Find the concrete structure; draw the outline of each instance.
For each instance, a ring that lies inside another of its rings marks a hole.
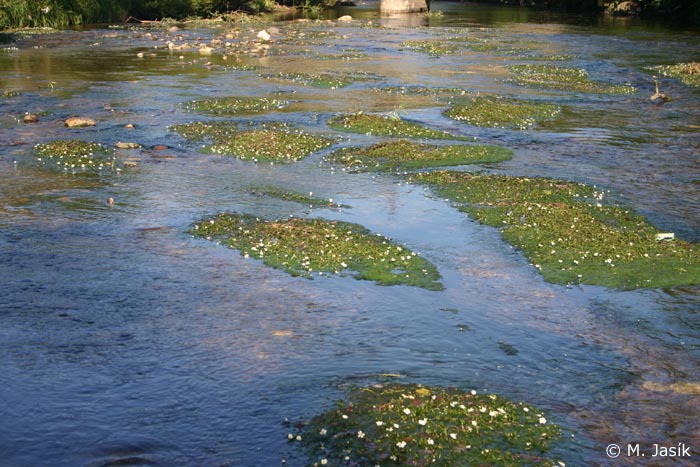
[[[428,3],[426,0],[380,0],[380,11],[382,12],[403,13],[424,12],[429,10]]]

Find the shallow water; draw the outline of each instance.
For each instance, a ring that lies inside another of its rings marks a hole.
[[[697,459],[607,459],[604,448],[610,443],[686,443],[699,450],[698,395],[677,389],[679,383],[700,384],[700,291],[697,287],[623,292],[595,287],[564,287],[546,284],[524,257],[501,240],[497,231],[477,224],[422,189],[388,175],[350,174],[321,165],[321,153],[293,165],[257,164],[202,154],[167,128],[174,124],[213,118],[188,113],[180,103],[205,96],[277,94],[293,102],[283,112],[239,119],[290,122],[315,132],[332,133],[324,122],[335,113],[352,111],[397,112],[412,120],[514,150],[514,160],[484,168],[510,174],[569,178],[601,186],[662,228],[688,240],[700,241],[700,92],[663,77],[660,85],[674,100],[660,107],[648,103],[654,87],[648,66],[696,60],[700,38],[694,33],[633,21],[591,20],[517,9],[434,3],[444,16],[379,17],[375,4],[335,12],[359,18],[354,23],[279,22],[280,37],[265,55],[247,53],[252,45],[234,45],[231,57],[165,50],[165,40],[208,41],[227,30],[186,27],[176,33],[139,27],[68,31],[25,39],[0,53],[0,85],[21,95],[0,100],[0,399],[0,457],[7,466],[200,465],[263,466],[306,463],[286,438],[293,425],[330,407],[349,385],[398,380],[489,391],[538,404],[567,431],[557,454],[569,465],[696,465]],[[360,223],[419,252],[439,267],[446,291],[434,292],[404,286],[384,287],[346,277],[304,279],[291,277],[209,242],[190,238],[184,231],[203,216],[227,210],[272,217],[312,215]],[[375,87],[400,86],[459,87],[469,91],[539,99],[565,106],[561,117],[536,129],[521,131],[474,128],[441,116],[444,105],[426,97],[376,92]],[[32,149],[36,143],[67,136],[112,143],[137,140],[145,150],[117,152],[119,158],[138,157],[139,167],[100,176],[49,172],[35,162]],[[634,95],[604,96],[525,88],[505,81],[507,64],[542,62],[534,55],[570,56],[556,65],[585,67],[594,79],[637,86]],[[321,89],[260,77],[268,73],[364,72],[373,78],[341,89]],[[297,204],[254,194],[256,187],[267,185],[333,199],[352,208],[311,211]],[[406,40],[475,40],[493,47],[433,57],[403,47]],[[97,127],[68,131],[61,121],[76,113],[96,119]],[[233,44],[251,41],[265,23],[239,26]],[[372,137],[344,134],[341,145],[373,143]],[[37,125],[19,123],[27,110],[41,115]],[[506,355],[499,341],[517,348],[517,355]],[[161,143],[170,147],[163,151],[148,149]]]

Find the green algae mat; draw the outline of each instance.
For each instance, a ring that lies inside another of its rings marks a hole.
[[[56,169],[71,170],[77,170],[87,172],[97,172],[104,170],[115,168],[115,160],[112,149],[95,142],[89,142],[76,139],[70,139],[66,140],[55,140],[45,143],[35,145],[35,156],[39,162],[52,166]]]
[[[407,121],[397,116],[391,116],[362,113],[336,115],[328,121],[328,125],[335,130],[347,132],[378,136],[388,136],[406,138],[441,139],[460,140],[470,140],[468,138],[428,128],[417,123]]]
[[[296,129],[284,124],[266,124],[259,128],[239,129],[234,122],[194,122],[186,124],[176,125],[170,129],[177,132],[190,141],[210,140],[212,144],[203,146],[203,152],[235,157],[243,160],[255,162],[271,162],[288,163],[298,161],[318,151],[334,144],[335,140],[325,137],[310,134],[300,129]]]
[[[315,275],[345,274],[352,271],[355,278],[374,281],[381,285],[397,285],[401,284],[420,287],[432,290],[443,290],[443,285],[439,282],[440,276],[435,266],[414,252],[394,243],[390,239],[374,233],[359,225],[340,221],[295,218],[267,221],[245,214],[225,213],[194,224],[189,233],[197,237],[215,241],[239,251],[245,257],[251,257],[262,260],[264,264],[284,271],[292,275],[310,278]]]
[[[336,407],[314,418],[297,433],[288,433],[289,443],[298,444],[307,452],[313,466],[361,465],[366,466],[423,466],[432,465],[440,467],[469,466],[553,467],[566,465],[547,454],[551,445],[561,437],[560,427],[548,421],[544,414],[535,407],[491,394],[479,394],[475,391],[466,392],[456,389],[394,384],[396,385],[353,388],[346,401],[340,401]]]
[[[553,119],[561,112],[561,108],[554,104],[489,96],[479,96],[461,100],[455,103],[451,108],[444,112],[445,115],[455,120],[479,127],[514,129],[527,129],[541,122]]]
[[[333,164],[339,164],[355,172],[370,171],[396,171],[412,169],[461,165],[467,164],[492,163],[508,160],[512,157],[512,153],[509,149],[497,146],[475,145],[448,145],[442,146],[417,143],[404,140],[398,140],[375,144],[367,148],[361,147],[342,148],[326,156],[324,160]]]
[[[700,284],[700,245],[668,237],[631,210],[616,206],[603,204],[603,193],[588,185],[561,180],[493,175],[480,175],[461,172],[443,171],[411,175],[410,181],[428,185],[441,197],[449,199],[461,209],[482,223],[499,228],[504,239],[522,250],[547,281],[561,284],[580,283],[626,289],[649,287],[668,287]]]

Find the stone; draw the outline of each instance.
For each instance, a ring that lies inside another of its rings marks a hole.
[[[269,41],[271,40],[271,36],[266,30],[262,30],[257,34],[257,38],[263,41]]]
[[[38,116],[35,114],[30,113],[26,113],[23,118],[23,122],[26,123],[37,123],[39,120]]]
[[[92,119],[83,117],[79,117],[70,117],[64,121],[66,127],[73,128],[92,126],[96,126],[96,122]]]
[[[380,11],[384,12],[405,13],[428,11],[430,11],[426,0],[380,0]]]
[[[340,17],[336,20],[339,22],[349,22],[353,21],[353,20],[352,16],[348,15],[345,15]]]
[[[137,143],[133,142],[122,142],[120,141],[115,144],[115,148],[122,149],[137,149],[141,148],[141,145]]]

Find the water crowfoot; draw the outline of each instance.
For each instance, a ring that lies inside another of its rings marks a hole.
[[[409,285],[434,290],[442,290],[443,286],[439,281],[440,275],[435,267],[422,257],[378,234],[373,234],[362,226],[345,222],[320,219],[308,219],[296,218],[268,221],[244,214],[224,213],[196,224],[188,232],[194,236],[215,241],[240,251],[243,256],[261,259],[266,265],[283,270],[294,276],[312,278],[312,274],[318,273],[339,274],[346,270],[355,272],[355,278],[374,281],[381,285]]]

